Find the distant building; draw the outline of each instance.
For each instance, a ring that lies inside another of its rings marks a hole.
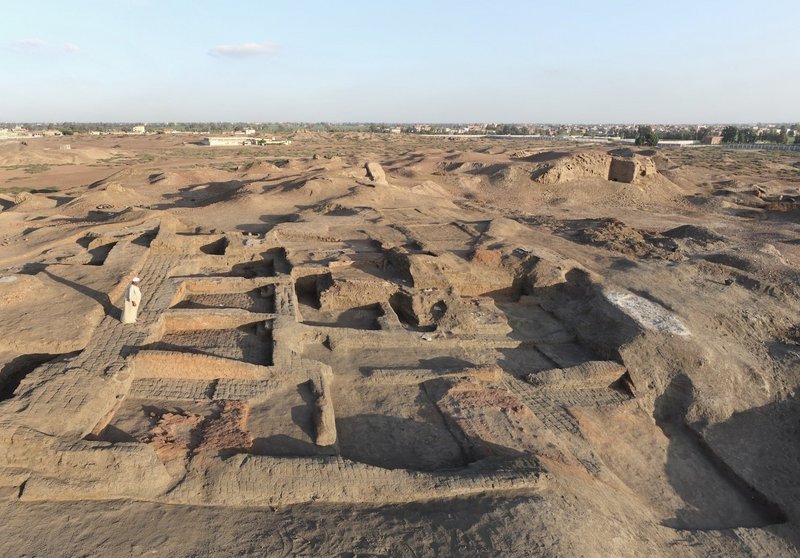
[[[233,146],[256,145],[279,144],[287,145],[292,142],[289,140],[281,140],[252,137],[247,137],[241,135],[237,136],[229,136],[207,137],[203,139],[201,143],[204,145],[213,146]]]
[[[256,144],[256,138],[251,138],[245,137],[241,136],[211,137],[207,137],[202,140],[203,145],[216,146],[231,146],[254,145]]]
[[[683,147],[700,144],[700,142],[693,140],[659,140],[658,146],[665,147]]]
[[[139,126],[134,126],[132,129],[132,133],[135,134],[145,134],[146,132],[146,127],[143,125],[137,125]]]

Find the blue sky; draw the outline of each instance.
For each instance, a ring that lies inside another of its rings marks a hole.
[[[576,122],[699,122],[800,121],[800,1],[676,0],[659,2],[623,0],[593,1],[381,1],[119,0],[0,0],[0,121],[209,121]]]

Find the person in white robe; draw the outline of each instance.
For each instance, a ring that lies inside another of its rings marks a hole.
[[[125,294],[124,303],[124,308],[122,314],[122,323],[136,323],[138,311],[141,300],[141,292],[138,286],[141,280],[139,277],[134,277]]]

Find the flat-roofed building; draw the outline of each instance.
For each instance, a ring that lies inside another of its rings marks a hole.
[[[289,140],[282,140],[270,139],[238,135],[240,136],[225,136],[207,137],[203,139],[201,143],[204,145],[213,146],[233,146],[256,145],[287,145],[292,142]]]

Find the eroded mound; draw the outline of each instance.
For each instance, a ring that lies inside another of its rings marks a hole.
[[[656,166],[651,158],[632,154],[628,156],[611,156],[607,154],[598,152],[588,152],[550,158],[544,154],[527,158],[547,161],[534,171],[532,178],[543,184],[558,184],[585,178],[600,178],[612,181],[628,183],[638,182],[657,174]]]
[[[58,174],[43,174],[34,192],[4,194],[0,216],[0,489],[6,554],[104,555],[121,534],[106,533],[102,549],[93,543],[96,530],[119,524],[138,526],[133,554],[156,548],[179,555],[196,553],[163,525],[216,541],[204,551],[226,554],[417,555],[426,547],[444,555],[793,555],[797,551],[800,496],[793,474],[800,467],[793,437],[797,420],[800,254],[791,214],[770,212],[768,203],[792,203],[791,159],[760,167],[753,176],[731,176],[714,166],[712,149],[650,154],[635,149],[607,152],[536,140],[412,138],[407,135],[298,133],[292,145],[216,151],[179,140],[152,139],[165,149],[136,150],[78,186],[58,190]],[[143,296],[135,325],[119,322],[121,300],[133,276],[140,276]],[[41,541],[25,542],[15,535],[33,523]],[[64,537],[53,525],[65,519],[82,537]],[[734,212],[735,206],[765,217],[762,222]],[[725,201],[721,204],[685,202],[685,198]]]

